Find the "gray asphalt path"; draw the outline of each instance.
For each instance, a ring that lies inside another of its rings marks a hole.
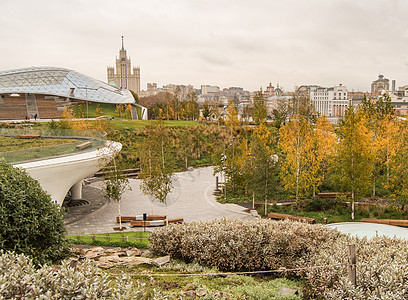
[[[200,168],[176,174],[176,179],[174,183],[174,188],[168,199],[167,215],[170,218],[183,218],[186,222],[210,220],[224,218],[230,218],[249,219],[254,218],[249,214],[244,212],[242,207],[234,204],[223,204],[217,203],[213,194],[215,187],[215,178],[212,167]],[[118,207],[116,202],[108,202],[104,207],[75,222],[66,225],[68,234],[75,235],[96,233],[105,233],[114,232],[113,228],[119,225],[114,221],[118,213]],[[140,189],[140,185],[141,181],[137,179],[130,179],[131,191],[127,191],[123,194],[121,204],[121,215],[126,216],[140,215],[144,213],[151,214],[162,215],[166,215],[166,210],[165,206],[152,200],[150,197],[143,194]],[[127,231],[133,231],[144,230],[139,228],[129,228],[127,225]],[[101,187],[101,182],[91,184],[95,187]]]

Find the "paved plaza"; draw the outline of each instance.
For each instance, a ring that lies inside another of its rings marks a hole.
[[[216,201],[213,193],[215,189],[215,178],[212,167],[200,168],[176,174],[177,178],[174,183],[174,188],[168,199],[167,215],[169,219],[176,218],[183,218],[185,222],[200,221],[227,218],[249,219],[254,218],[249,213],[245,212],[243,207],[233,204],[221,204]],[[68,212],[69,222],[66,222],[67,233],[71,235],[93,234],[114,232],[113,228],[119,225],[114,221],[118,213],[118,207],[116,202],[111,201],[107,201],[100,208],[96,208],[94,211],[90,210],[89,214],[78,216],[82,208],[74,209]],[[143,194],[140,189],[140,179],[129,179],[132,191],[127,191],[123,194],[121,204],[121,216],[128,216],[140,215],[144,213],[159,215],[166,215],[166,210],[163,204],[152,201],[150,197]],[[96,190],[102,187],[102,182],[96,182],[89,185],[92,190],[89,197],[97,198],[101,198],[102,194]],[[127,231],[135,231],[144,230],[141,228],[130,228],[126,222]],[[100,202],[100,199],[95,199]]]

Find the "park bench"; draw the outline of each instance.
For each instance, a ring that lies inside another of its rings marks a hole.
[[[17,135],[17,138],[22,139],[28,139],[41,138],[41,135]]]
[[[168,222],[170,224],[180,224],[184,222],[184,219],[182,218],[175,218],[173,219],[169,219]]]
[[[167,224],[179,224],[184,222],[184,219],[182,218],[176,218],[174,219],[168,219],[167,223],[166,220],[167,219],[162,219],[146,221],[141,220],[131,221],[130,222],[130,226],[133,227],[148,227],[163,226]]]
[[[384,219],[372,219],[365,218],[361,219],[361,222],[370,223],[382,224],[389,225],[397,226],[408,227],[408,220],[402,220]]]
[[[284,220],[287,219],[295,221],[303,222],[311,224],[315,224],[316,223],[315,219],[307,217],[293,216],[293,215],[270,212],[267,216],[272,219]]]
[[[123,223],[132,221],[136,220],[136,216],[121,216],[121,222]],[[116,222],[119,223],[119,217],[116,217]]]
[[[350,193],[333,192],[326,192],[324,193],[318,193],[317,196],[321,198],[336,198],[340,196],[350,196]]]
[[[121,216],[121,222],[141,221],[143,221],[143,215],[138,215],[134,216]],[[146,221],[165,220],[167,216],[163,215],[147,215],[146,217]],[[117,215],[116,220],[116,222],[119,223],[119,218]]]
[[[78,150],[81,150],[91,146],[93,143],[92,141],[88,141],[83,143],[82,143],[76,146],[77,151]]]

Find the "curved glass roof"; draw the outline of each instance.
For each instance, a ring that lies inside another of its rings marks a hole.
[[[135,103],[134,99],[131,93],[127,90],[119,89],[108,84],[85,75],[72,70],[54,67],[33,67],[29,68],[19,69],[0,72],[0,94],[13,93],[27,93],[51,95],[95,102],[106,103]]]

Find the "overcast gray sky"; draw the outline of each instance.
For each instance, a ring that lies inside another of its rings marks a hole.
[[[397,87],[408,84],[408,0],[402,0],[228,0],[123,0],[119,1],[93,0],[2,0],[0,24],[1,62],[0,70],[5,70],[33,66],[54,66],[70,68],[106,82],[106,66],[113,65],[121,44],[121,36],[125,35],[125,46],[134,66],[141,66],[141,89],[146,89],[146,82],[156,82],[161,86],[169,83],[180,84],[191,84],[198,88],[203,84],[216,85],[222,87],[239,86],[252,91],[266,86],[270,81],[275,87],[277,82],[287,91],[293,90],[295,86],[306,84],[332,86],[341,83],[351,90],[368,91],[371,83],[381,73],[391,80],[397,80]]]

